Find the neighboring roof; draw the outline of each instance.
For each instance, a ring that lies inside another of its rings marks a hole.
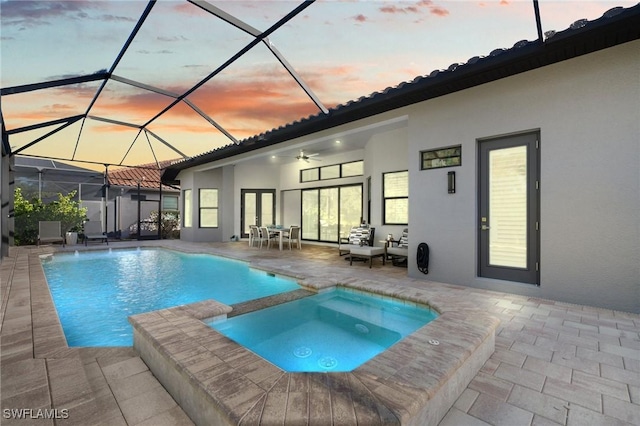
[[[68,172],[86,173],[95,175],[100,173],[93,170],[84,168],[53,160],[41,158],[36,158],[20,156],[19,155],[14,157],[14,170],[25,169],[36,169],[42,171],[47,171],[52,170]]]
[[[152,189],[158,190],[161,178],[161,171],[176,160],[168,160],[157,163],[142,164],[134,168],[126,168],[110,171],[108,175],[110,185],[130,187],[137,187],[139,181],[141,188]],[[176,188],[164,185],[161,190],[175,191]]]
[[[617,7],[609,10],[600,18],[590,21],[584,19],[575,22],[565,31],[547,33],[544,41],[520,41],[508,49],[496,49],[485,57],[474,57],[462,64],[453,64],[445,70],[435,70],[429,74],[370,95],[332,108],[327,114],[317,114],[241,141],[238,145],[231,144],[171,165],[162,173],[162,181],[168,183],[175,182],[178,173],[182,170],[266,147],[406,106],[480,85],[632,41],[640,38],[640,4],[627,8]]]

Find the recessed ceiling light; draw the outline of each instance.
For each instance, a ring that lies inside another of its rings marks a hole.
[[[271,158],[274,159],[277,157],[274,155],[272,155]]]
[[[336,140],[335,143],[337,144],[341,144],[341,141],[340,140]]]

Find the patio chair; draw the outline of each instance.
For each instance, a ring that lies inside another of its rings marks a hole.
[[[269,249],[272,242],[276,242],[277,240],[276,239],[277,235],[270,232],[267,227],[259,227],[260,250],[262,247],[264,242],[266,242],[267,249]]]
[[[102,232],[102,227],[101,222],[97,221],[89,221],[84,224],[84,240],[85,246],[87,245],[89,240],[99,240],[106,243],[108,246],[108,240],[106,232]]]
[[[352,227],[347,237],[341,237],[339,240],[339,255],[342,256],[350,253],[351,248],[355,245],[358,246],[374,246],[375,227],[370,227],[367,225],[361,225],[356,227]]]
[[[288,236],[289,248],[291,251],[293,243],[297,244],[297,248],[300,250],[301,249],[300,234],[300,227],[298,226],[291,226],[289,230]]]
[[[60,221],[39,221],[39,229],[37,241],[38,247],[42,243],[46,243],[61,242],[64,248],[65,244],[65,240],[62,234]]]
[[[394,241],[390,242],[391,246],[386,248],[386,257],[391,258],[393,265],[398,266],[405,266],[408,258],[408,228],[405,228],[402,233],[401,237],[398,241]],[[398,244],[394,247],[393,244]]]
[[[259,230],[257,225],[249,225],[249,246],[252,247],[256,244],[257,244],[260,238],[260,235]]]

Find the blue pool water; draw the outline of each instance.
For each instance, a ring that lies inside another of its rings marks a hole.
[[[132,328],[126,318],[131,315],[209,299],[214,299],[226,304],[232,304],[301,288],[295,282],[251,269],[245,263],[209,255],[187,254],[159,249],[106,251],[57,254],[43,260],[43,267],[60,320],[69,346],[129,346],[133,345]]]
[[[220,321],[209,321],[208,325],[286,371],[293,372],[340,372],[351,371],[437,317],[437,313],[426,308],[341,289],[312,296]]]

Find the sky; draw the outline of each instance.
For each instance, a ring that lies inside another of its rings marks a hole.
[[[511,47],[518,41],[538,38],[532,0],[441,1],[437,0],[391,1],[317,0],[269,36],[269,40],[327,109],[450,66],[454,63],[464,63],[474,56],[488,56],[493,49]],[[83,75],[110,69],[148,3],[142,0],[1,1],[0,6],[0,84],[4,88]],[[216,70],[252,41],[253,37],[185,0],[158,0],[112,74],[181,95]],[[20,152],[24,154],[66,160],[94,162],[75,165],[99,168],[95,163],[133,165],[199,154],[233,142],[185,103],[180,103],[149,123],[147,133],[135,128],[94,119],[81,120]],[[238,141],[321,112],[264,44],[260,43],[191,93],[187,99]],[[1,107],[6,129],[10,130],[85,113],[102,82],[91,82],[1,97]],[[140,126],[148,122],[173,101],[170,97],[110,80],[88,113],[91,117],[105,118]],[[623,0],[539,1],[543,32],[564,30],[578,19],[596,19],[613,6],[630,7],[637,3]],[[260,31],[265,31],[302,3],[290,1],[207,1]],[[12,150],[18,150],[59,126],[54,126],[10,135]],[[177,148],[171,150],[163,141]]]

